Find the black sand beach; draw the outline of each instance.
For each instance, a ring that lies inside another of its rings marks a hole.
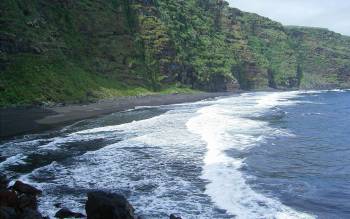
[[[152,95],[148,96],[137,96],[125,97],[114,99],[109,99],[103,100],[93,103],[82,105],[71,105],[55,107],[43,107],[21,108],[16,108],[0,109],[0,138],[9,138],[17,135],[34,133],[66,125],[81,120],[95,117],[129,109],[139,106],[153,106],[173,104],[198,101],[215,97],[232,95],[234,93],[223,92],[225,93],[210,93],[200,92],[202,93],[186,94]]]

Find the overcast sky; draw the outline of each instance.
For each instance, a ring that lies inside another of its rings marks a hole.
[[[304,26],[323,27],[350,36],[350,0],[227,0],[232,7],[238,8],[244,11],[253,12],[270,18],[286,25],[295,25]]]

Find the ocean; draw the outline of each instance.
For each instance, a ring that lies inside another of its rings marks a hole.
[[[51,216],[58,210],[53,205],[58,202],[73,210],[84,212],[84,207],[87,192],[95,189],[121,193],[126,197],[136,209],[136,213],[144,218],[168,218],[170,213],[177,213],[184,218],[344,218],[350,218],[350,91],[344,90],[321,91],[253,92],[198,102],[154,107],[142,107],[97,118],[82,121],[58,130],[23,136],[0,142],[0,171],[10,176],[12,180],[20,179],[44,190],[39,207],[42,212]]]

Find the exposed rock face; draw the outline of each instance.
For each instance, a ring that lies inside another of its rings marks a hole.
[[[7,188],[8,182],[6,176],[0,176],[0,219],[44,219],[40,213],[37,209],[38,205],[36,196],[41,193],[41,191],[32,186],[31,186],[20,181],[16,181],[16,183],[11,187]]]
[[[26,184],[20,181],[16,181],[14,185],[11,188],[16,191],[20,193],[27,194],[27,195],[31,195],[35,196],[41,194],[42,192],[41,190],[37,189],[34,187],[28,184]]]
[[[1,175],[0,173],[0,191],[7,188],[9,182],[6,176],[5,175]]]
[[[14,191],[4,190],[0,192],[0,206],[10,207],[15,208],[18,206],[18,202],[19,200],[16,193]]]
[[[5,19],[1,20],[0,44],[0,105],[27,103],[72,101],[102,98],[128,88],[138,87],[150,91],[155,91],[177,84],[208,91],[217,91],[234,90],[237,86],[234,80],[238,81],[240,89],[279,88],[289,88],[350,87],[349,67],[350,63],[350,38],[325,29],[288,27],[264,17],[229,7],[228,2],[221,0],[161,0],[135,0],[91,1],[88,5],[80,1],[64,0],[27,0],[1,0],[0,5],[0,13]],[[227,82],[228,75],[233,81]],[[64,12],[66,19],[61,19]]]
[[[31,208],[27,208],[23,209],[21,213],[20,213],[18,218],[25,219],[44,219],[40,212],[36,211],[38,210],[29,209]]]
[[[170,219],[182,219],[179,215],[175,214],[171,214],[170,217]]]
[[[216,75],[212,75],[210,79],[210,82],[208,82],[209,87],[208,90],[214,92],[224,92],[228,91],[230,92],[238,90],[240,87],[237,80],[234,78],[219,74],[214,74]]]
[[[38,204],[37,199],[35,195],[25,194],[21,194],[19,195],[18,196],[18,207],[21,209],[28,208],[36,210],[38,208]]]
[[[43,217],[38,210],[38,204],[37,195],[41,194],[42,191],[30,185],[17,180],[12,187],[8,187],[9,181],[5,175],[0,175],[0,219],[48,219],[48,217]],[[117,194],[100,191],[88,192],[88,198],[86,202],[85,208],[87,216],[81,213],[72,211],[65,207],[61,208],[62,204],[60,203],[54,204],[53,207],[60,208],[55,214],[55,218],[78,218],[99,219],[133,219],[140,218],[134,213],[134,209],[124,196]],[[182,219],[173,213],[170,217],[172,219]]]
[[[55,217],[58,218],[83,218],[86,216],[81,213],[73,212],[67,208],[64,208],[60,209],[60,210],[56,212]]]
[[[14,208],[6,207],[0,207],[0,218],[3,219],[16,219],[17,217],[17,215]]]
[[[321,28],[291,27],[285,27],[291,39],[295,44],[297,52],[298,50],[301,67],[303,71],[303,77],[301,83],[301,88],[323,88],[350,87],[350,43],[350,37],[341,35],[337,33]]]
[[[108,193],[100,191],[92,192],[88,193],[88,199],[85,207],[88,219],[134,219],[135,215],[134,214],[134,210],[130,203],[122,196],[118,194]]]
[[[41,194],[41,191],[30,185],[17,180],[14,185],[8,188],[8,181],[5,175],[0,175],[0,219],[49,219],[49,217],[43,217],[37,208],[37,200],[36,195]],[[134,209],[124,196],[118,194],[101,191],[88,192],[88,198],[85,207],[87,216],[81,213],[74,212],[64,207],[57,211],[54,218],[78,218],[97,219],[142,219],[134,213]],[[171,214],[169,219],[182,219],[179,215],[175,214]],[[55,203],[55,207],[61,207],[61,203]]]
[[[339,80],[343,82],[345,84],[350,84],[350,64],[344,66],[338,70],[338,76]]]

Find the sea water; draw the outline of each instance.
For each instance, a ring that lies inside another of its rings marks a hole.
[[[341,90],[326,91],[256,92],[239,94],[228,97],[191,103],[154,107],[143,107],[98,118],[79,122],[62,129],[33,135],[21,136],[0,143],[0,171],[4,172],[14,180],[19,179],[41,188],[44,192],[40,200],[40,208],[43,213],[52,216],[57,210],[53,205],[58,202],[71,209],[83,212],[87,192],[99,189],[123,194],[134,206],[137,214],[147,218],[167,218],[172,213],[178,213],[184,218],[350,218],[350,141],[348,137],[350,133],[350,92]]]

